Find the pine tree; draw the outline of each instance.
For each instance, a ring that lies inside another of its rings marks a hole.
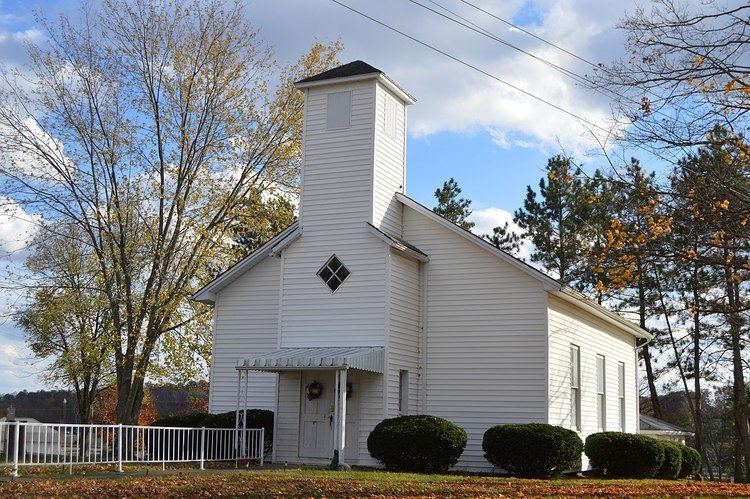
[[[466,219],[473,213],[470,208],[471,200],[459,197],[462,191],[455,179],[451,177],[448,181],[444,182],[442,187],[436,190],[434,194],[439,204],[432,209],[437,214],[466,230],[471,230],[475,224]]]
[[[515,254],[520,250],[520,246],[524,238],[509,228],[509,223],[506,221],[504,225],[493,228],[493,234],[484,234],[482,237],[499,249],[511,254]]]
[[[648,330],[647,321],[662,311],[658,311],[661,283],[655,280],[655,272],[663,274],[662,264],[663,256],[659,250],[665,243],[665,238],[671,229],[671,218],[662,208],[661,201],[655,186],[655,176],[644,171],[637,159],[632,159],[622,173],[609,179],[610,184],[616,187],[617,194],[598,204],[602,209],[606,209],[605,204],[609,204],[611,219],[605,234],[606,239],[594,254],[593,262],[601,279],[597,284],[597,289],[608,289],[618,292],[618,309],[636,309],[640,328]],[[654,344],[645,344],[640,353],[645,365],[651,403],[655,417],[663,417],[655,382],[657,377],[652,360],[652,349],[659,346],[659,330],[650,330],[655,337]]]
[[[579,280],[582,271],[586,229],[588,218],[591,209],[588,201],[592,193],[587,183],[582,180],[580,168],[573,166],[570,158],[559,155],[549,158],[546,169],[546,178],[539,179],[539,196],[529,185],[527,188],[527,194],[523,207],[514,213],[514,220],[527,234],[536,249],[531,256],[532,261],[540,263],[548,270],[556,274],[562,283],[574,286],[580,289],[586,286]]]
[[[750,429],[748,425],[748,394],[744,375],[746,359],[744,353],[747,322],[746,314],[750,306],[748,295],[750,287],[750,206],[745,201],[743,193],[750,191],[750,147],[740,137],[717,126],[707,137],[707,145],[680,161],[674,175],[675,194],[683,205],[682,209],[700,223],[695,245],[675,249],[676,257],[686,263],[697,263],[707,271],[708,282],[715,283],[703,311],[714,316],[719,326],[719,339],[731,356],[733,391],[733,414],[736,443],[734,464],[736,481],[745,481],[750,479],[742,463],[750,463]]]

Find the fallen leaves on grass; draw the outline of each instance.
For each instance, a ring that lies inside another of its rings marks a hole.
[[[38,497],[111,497],[130,498],[153,497],[166,498],[189,497],[291,497],[437,497],[441,496],[464,497],[527,497],[546,496],[569,497],[594,496],[622,497],[649,496],[750,496],[750,485],[709,482],[642,480],[603,480],[574,478],[553,480],[528,480],[491,477],[448,475],[419,475],[366,471],[334,472],[318,470],[231,471],[175,474],[149,477],[42,479],[31,479],[0,483],[0,498]]]

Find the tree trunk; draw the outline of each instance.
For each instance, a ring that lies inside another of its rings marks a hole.
[[[713,468],[708,457],[704,440],[703,419],[703,402],[701,382],[701,346],[700,342],[701,336],[700,311],[699,276],[699,268],[696,262],[693,266],[691,285],[693,297],[693,346],[694,412],[695,445],[696,449],[701,455],[702,461],[707,470],[710,479],[714,480]],[[697,243],[694,248],[697,254]]]
[[[744,467],[750,462],[750,428],[748,428],[748,419],[746,387],[744,380],[741,334],[741,319],[738,306],[738,287],[734,280],[735,273],[731,264],[727,263],[724,268],[727,298],[727,317],[730,330],[733,372],[733,415],[737,445],[735,451],[735,482],[746,482],[748,477],[743,472]],[[725,243],[724,250],[724,261],[728,263],[729,249]]]
[[[644,364],[646,368],[647,380],[652,408],[655,418],[662,418],[662,413],[658,396],[655,384],[655,378],[649,349],[650,345],[646,344],[642,348]],[[638,258],[638,296],[639,318],[639,325],[641,329],[646,330],[646,307],[645,286],[643,280],[643,271],[640,260]]]

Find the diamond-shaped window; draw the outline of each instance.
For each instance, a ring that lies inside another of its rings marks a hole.
[[[320,269],[317,274],[329,288],[334,293],[338,288],[350,274],[349,270],[342,263],[334,254],[329,259]]]

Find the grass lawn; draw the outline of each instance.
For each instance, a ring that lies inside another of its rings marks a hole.
[[[66,478],[31,477],[14,481],[0,481],[0,498],[39,497],[221,497],[254,496],[362,497],[366,496],[389,497],[403,497],[450,496],[454,497],[547,496],[602,496],[619,497],[648,495],[657,497],[680,496],[750,496],[750,485],[707,482],[644,480],[610,480],[575,478],[548,480],[530,480],[481,476],[404,474],[375,471],[275,470],[221,470],[164,474],[159,476],[85,477],[77,476]]]

